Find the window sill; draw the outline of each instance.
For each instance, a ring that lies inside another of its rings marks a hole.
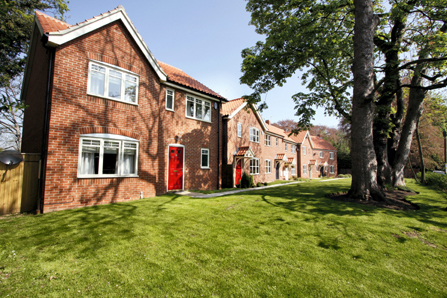
[[[201,169],[208,170],[212,169],[209,167],[201,167]]]
[[[209,123],[213,123],[211,121],[200,119],[195,118],[188,116],[184,116],[187,118],[193,120],[204,122]]]
[[[118,99],[113,98],[99,95],[98,94],[94,94],[87,92],[87,95],[94,97],[102,98],[105,99],[114,101],[126,104],[135,105],[133,106],[138,106],[138,102],[136,103],[125,101]]]
[[[77,178],[81,179],[85,179],[85,178],[89,179],[96,178],[137,178],[140,176],[138,175],[77,175]]]
[[[171,112],[176,112],[174,111],[176,110],[172,109],[165,108],[165,110]]]

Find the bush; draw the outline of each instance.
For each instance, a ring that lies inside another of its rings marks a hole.
[[[297,181],[298,179],[298,177],[294,175],[292,177],[291,175],[291,180]]]
[[[256,185],[257,187],[261,187],[263,184],[260,182],[259,181]]]
[[[243,188],[249,188],[250,186],[250,176],[245,172],[243,172],[240,182],[240,187]]]
[[[263,185],[266,186],[269,184],[266,182],[264,182]]]
[[[249,175],[249,187],[251,188],[255,187],[254,180],[253,181],[253,176],[251,175]]]
[[[433,186],[444,191],[447,190],[447,176],[442,174],[427,172],[426,175],[426,179],[427,185]]]
[[[339,174],[338,177],[341,178],[352,178],[352,175],[350,174]]]

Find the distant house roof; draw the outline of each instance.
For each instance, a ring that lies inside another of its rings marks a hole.
[[[311,136],[314,145],[314,149],[328,150],[332,150],[336,151],[337,149],[331,145],[331,144],[320,137],[316,136]]]
[[[119,20],[123,23],[146,58],[155,71],[162,82],[172,82],[179,85],[184,86],[216,98],[220,100],[226,100],[226,99],[179,69],[165,63],[157,61],[149,49],[136,29],[121,5],[114,9],[84,21],[75,25],[71,25],[40,12],[36,10],[36,22],[42,35],[46,34],[48,38],[47,44],[51,46],[58,46],[95,30],[115,21]]]
[[[244,98],[236,98],[238,99],[233,99],[222,105],[221,115],[225,117],[225,118],[230,119],[236,115],[238,113],[245,107],[246,107],[247,103]],[[265,131],[268,130],[268,129],[264,120],[255,105],[251,105],[253,111],[259,122]]]

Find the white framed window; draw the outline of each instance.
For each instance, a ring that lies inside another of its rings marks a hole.
[[[270,174],[271,172],[271,161],[269,160],[265,160],[265,174]]]
[[[285,145],[285,151],[287,151],[288,144],[286,142]]]
[[[291,152],[294,153],[296,149],[294,144],[292,144],[291,147]]]
[[[333,174],[334,174],[335,170],[335,167],[332,165],[330,165],[330,173]]]
[[[296,176],[296,168],[297,167],[293,166],[291,168],[291,174],[292,176]]]
[[[209,169],[209,160],[210,162],[209,153],[209,149],[207,148],[202,148],[201,151],[201,168],[204,169]]]
[[[110,134],[87,134],[80,137],[78,168],[78,178],[85,178],[112,177],[138,177],[138,152],[139,142],[134,139],[122,136]]]
[[[303,165],[303,175],[306,175],[307,173],[307,165]]]
[[[303,155],[307,155],[306,146],[302,146],[302,149]]]
[[[251,175],[255,175],[259,174],[259,159],[253,158],[254,159],[250,159],[250,173]]]
[[[197,98],[190,95],[187,95],[186,113],[186,117],[190,118],[204,121],[211,122],[211,102],[209,101]]]
[[[241,138],[242,136],[242,125],[241,123],[237,123],[237,136]]]
[[[250,141],[253,142],[259,143],[259,130],[256,128],[251,127],[250,130]]]
[[[323,159],[323,151],[320,151],[320,155],[319,153],[321,159],[322,157]]]
[[[89,64],[88,80],[87,93],[91,95],[132,104],[138,104],[138,96],[139,76],[125,69],[105,63],[101,62],[90,61]]]
[[[266,134],[265,137],[265,144],[266,146],[270,146],[271,144],[271,136]]]
[[[334,159],[334,152],[330,152],[330,159]]]
[[[171,89],[166,89],[166,110],[173,111],[174,111],[174,103],[175,91]]]
[[[279,139],[280,138],[276,137],[276,146],[279,146]]]

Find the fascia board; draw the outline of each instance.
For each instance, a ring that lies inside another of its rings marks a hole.
[[[235,111],[225,118],[231,119],[232,118],[247,105],[247,102],[244,102],[243,104],[238,107]]]
[[[122,10],[119,10],[106,14],[100,17],[96,17],[83,24],[78,25],[68,29],[49,33],[48,43],[53,46],[57,46],[63,44],[81,36],[91,32],[115,21],[121,20],[126,28],[149,62],[157,74],[161,81],[166,81],[167,76],[158,64],[147,46],[144,42],[140,35],[130,21],[127,15]]]
[[[307,136],[311,145],[312,149],[316,149],[314,147],[313,141],[312,143],[312,139],[310,135],[309,131],[306,132],[306,138]]]

